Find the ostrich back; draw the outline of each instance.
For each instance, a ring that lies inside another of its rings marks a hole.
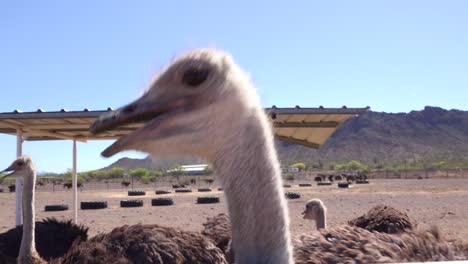
[[[453,243],[441,240],[437,230],[434,229],[426,231],[409,231],[400,235],[395,235],[370,231],[360,228],[346,225],[338,227],[326,229],[309,235],[304,235],[295,243],[294,256],[297,263],[306,263],[310,264],[321,263],[379,263],[437,261],[450,260],[463,260],[468,258],[466,245]]]
[[[54,218],[48,218],[41,221],[36,221],[35,226],[35,236],[36,250],[43,259],[48,260],[62,256],[70,249],[75,240],[84,241],[88,238],[88,228],[73,224],[71,220],[63,221],[59,221]],[[16,258],[18,257],[22,234],[22,226],[18,226],[0,235],[0,253],[7,257]]]
[[[120,264],[127,263],[153,263],[157,264],[186,263],[218,263],[222,264],[226,263],[224,256],[220,249],[214,246],[212,242],[198,232],[183,231],[175,228],[163,227],[156,225],[126,225],[114,229],[109,233],[97,235],[89,240],[74,247],[64,256],[55,262],[64,264],[79,263],[93,264],[104,263]]]
[[[404,232],[407,230],[411,230],[414,228],[414,224],[407,214],[387,205],[377,205],[369,210],[366,214],[349,221],[348,224],[351,225],[366,229],[370,231],[376,231],[386,233],[399,233]]]

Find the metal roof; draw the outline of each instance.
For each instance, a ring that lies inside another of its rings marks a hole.
[[[0,133],[6,134],[15,135],[18,129],[23,130],[23,136],[27,141],[46,140],[74,139],[78,141],[116,139],[129,133],[142,126],[143,123],[134,124],[122,126],[110,131],[97,135],[90,135],[88,131],[89,126],[102,114],[113,110],[109,108],[105,110],[92,111],[87,109],[80,111],[68,111],[64,109],[57,111],[44,111],[40,109],[34,112],[25,112],[17,111],[0,113]],[[370,108],[349,108],[345,107],[339,108],[302,108],[298,106],[291,108],[278,108],[274,106],[265,110],[273,124],[275,135],[277,139],[316,148],[320,147],[332,134],[337,128],[349,118],[366,112]]]

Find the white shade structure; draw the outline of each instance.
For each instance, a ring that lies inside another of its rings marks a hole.
[[[67,111],[63,109],[59,111],[44,111],[40,109],[34,112],[25,112],[17,111],[0,113],[0,133],[16,136],[17,140],[17,156],[22,155],[22,141],[55,140],[73,140],[73,167],[72,172],[74,221],[77,222],[77,206],[78,202],[77,191],[77,179],[76,141],[85,142],[89,140],[115,140],[129,133],[142,126],[142,123],[122,126],[98,135],[90,135],[88,131],[89,126],[102,114],[113,110],[109,108],[105,110],[93,111],[87,109],[80,111]],[[339,108],[302,108],[298,106],[291,108],[279,108],[274,106],[265,109],[273,125],[275,135],[277,139],[316,148],[324,144],[337,128],[349,118],[366,112],[370,108],[349,108],[345,107]],[[16,224],[21,225],[21,181],[18,177],[16,183]]]

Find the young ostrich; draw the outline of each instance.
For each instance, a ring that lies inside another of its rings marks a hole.
[[[284,264],[293,263],[289,227],[288,211],[281,180],[280,168],[274,145],[274,139],[271,126],[248,77],[226,53],[209,49],[201,49],[191,51],[177,58],[156,77],[145,94],[135,101],[112,112],[103,115],[89,128],[92,134],[111,130],[119,126],[139,122],[145,122],[144,126],[118,140],[101,153],[106,158],[125,150],[136,150],[149,153],[154,156],[171,156],[190,155],[199,156],[211,162],[225,192],[232,226],[232,243],[235,253],[236,263],[259,263]],[[109,247],[104,238],[97,241],[91,239],[94,243],[89,247],[98,247],[112,256],[121,255],[124,259],[130,256],[123,253],[129,250],[128,245],[144,250],[149,244],[141,240],[122,245],[124,239],[117,241],[118,249]],[[178,243],[184,241],[184,247],[192,241],[175,235],[170,237]],[[165,237],[164,231],[168,228],[159,227],[158,233],[154,232],[155,237]],[[190,253],[205,255],[206,248],[193,249]],[[119,235],[130,239],[126,231],[122,228]],[[89,242],[81,243],[80,248],[88,247]],[[152,242],[156,245],[160,240],[155,238]]]
[[[412,226],[403,229],[403,224],[409,224],[407,216],[390,207],[379,206],[370,210],[364,217],[375,216],[376,218],[373,225],[366,225],[367,228],[377,228],[370,231],[360,227],[349,225],[327,228],[326,217],[327,209],[320,199],[312,199],[307,202],[303,213],[304,219],[315,220],[318,232],[304,235],[295,243],[294,256],[297,263],[377,263],[423,261],[462,260],[468,258],[468,245],[460,243],[451,243],[443,240],[435,227],[425,231],[420,230],[416,231],[411,230]],[[397,221],[398,225],[389,224],[389,228],[383,227],[390,221]],[[375,212],[382,212],[384,216],[377,216]],[[385,231],[399,234],[387,234]],[[392,215],[395,211],[400,214]],[[384,208],[389,209],[386,214]],[[375,223],[381,221],[380,225]]]

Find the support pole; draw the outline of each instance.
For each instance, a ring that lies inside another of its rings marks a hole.
[[[74,212],[73,219],[73,220],[76,225],[78,220],[77,217],[77,173],[76,154],[77,150],[76,149],[76,141],[74,138],[73,143],[73,162],[72,177],[73,197],[73,214]]]
[[[20,177],[22,176],[16,177],[15,185],[16,205],[16,213],[15,222],[16,226],[22,225],[22,177]],[[16,156],[19,157],[22,155],[22,144],[23,140],[22,135],[22,131],[21,129],[17,129],[17,149]]]

